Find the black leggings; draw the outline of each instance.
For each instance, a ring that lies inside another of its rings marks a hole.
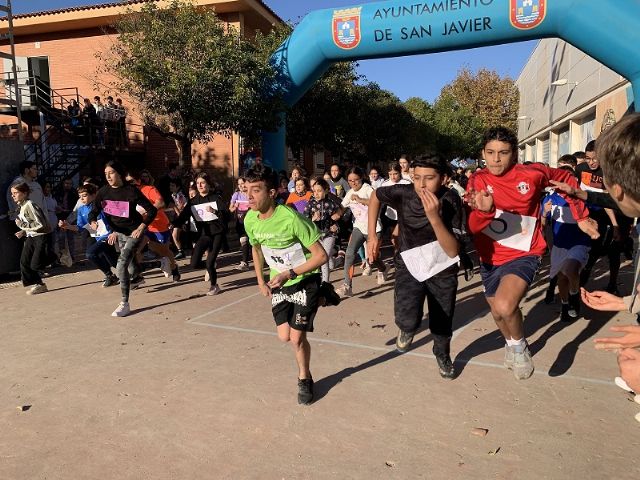
[[[202,261],[202,258],[205,252],[208,252],[206,263],[206,270],[209,272],[210,282],[212,286],[216,285],[217,281],[216,260],[222,246],[224,234],[220,233],[213,236],[202,235],[195,244],[192,254],[190,263],[192,268],[197,268]]]

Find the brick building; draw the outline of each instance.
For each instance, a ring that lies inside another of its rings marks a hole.
[[[108,78],[97,79],[96,72],[98,65],[97,52],[106,51],[116,35],[110,26],[128,9],[139,9],[146,0],[130,0],[117,3],[108,3],[15,15],[13,21],[16,62],[22,76],[50,89],[50,102],[53,107],[62,106],[76,95],[80,100],[98,95],[103,98],[110,94],[117,97],[105,87],[101,89],[93,86],[97,84],[108,85]],[[128,154],[137,156],[155,174],[165,173],[167,163],[178,161],[179,155],[176,143],[146,129],[135,107],[126,97],[121,96],[128,111],[127,124]],[[214,8],[220,19],[247,36],[252,36],[258,31],[267,32],[276,24],[282,21],[262,0],[194,0],[196,5]],[[226,176],[235,176],[239,170],[242,140],[235,134],[228,138],[219,135],[210,143],[192,145],[192,161],[193,167]],[[26,144],[37,142],[48,125],[38,115],[38,107],[30,104],[29,89],[33,92],[38,87],[31,84],[23,100],[23,128]],[[11,136],[17,133],[16,116],[0,115],[0,135]],[[8,79],[8,60],[4,59],[0,67],[4,79]],[[0,51],[8,54],[10,50],[7,39],[0,41]],[[0,34],[8,32],[8,23],[0,20]],[[165,0],[157,0],[161,6]]]

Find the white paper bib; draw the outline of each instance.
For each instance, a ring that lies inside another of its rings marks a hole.
[[[430,278],[458,262],[460,257],[450,258],[441,246],[439,242],[435,241],[406,251],[401,252],[401,256],[409,272],[417,280],[422,282]]]
[[[288,247],[279,249],[266,247],[265,245],[261,245],[263,255],[268,265],[273,269],[281,273],[299,266],[305,263],[306,259],[302,245],[297,242]]]
[[[496,209],[494,218],[490,224],[481,232],[504,246],[526,252],[530,251],[537,220],[535,217],[525,216]]]
[[[217,206],[217,202],[209,202],[196,205],[192,205],[191,208],[192,214],[196,221],[203,222],[217,220],[218,216],[208,210],[208,206],[215,210],[218,210]]]

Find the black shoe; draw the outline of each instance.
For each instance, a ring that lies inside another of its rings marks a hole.
[[[560,321],[563,322],[568,323],[572,322],[574,318],[571,317],[569,313],[570,307],[568,303],[567,304],[563,303],[562,306]]]
[[[176,261],[177,260],[185,258],[185,254],[184,254],[183,250],[178,250],[178,251],[174,257]]]
[[[298,404],[304,405],[308,405],[312,403],[313,399],[313,385],[314,383],[312,377],[307,379],[298,379]]]
[[[181,279],[181,275],[180,275],[178,267],[176,267],[171,271],[172,277],[173,282],[179,282]]]
[[[327,282],[322,282],[319,288],[319,296],[325,299],[325,305],[331,305],[336,306],[340,304],[341,300],[340,296],[336,292],[334,287],[331,283]]]
[[[106,276],[102,284],[102,287],[105,288],[115,285],[119,284],[119,280],[117,276],[113,274],[108,275],[110,276]]]
[[[130,288],[132,289],[136,289],[143,285],[145,281],[144,277],[141,275],[137,275],[130,280]]]
[[[414,338],[415,332],[410,332],[410,333],[400,330],[396,340],[396,349],[401,353],[407,352]]]
[[[575,319],[580,316],[581,306],[581,301],[580,292],[575,294],[569,294],[569,300],[568,298],[569,306],[569,313],[568,311],[569,316]]]
[[[455,378],[455,370],[450,355],[450,345],[451,337],[449,337],[438,335],[434,335],[433,353],[436,358],[439,368],[439,372],[442,378],[447,379],[451,379]]]

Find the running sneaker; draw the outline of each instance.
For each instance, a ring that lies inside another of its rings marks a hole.
[[[247,262],[242,261],[234,268],[237,270],[242,272],[247,271],[249,270],[249,266]]]
[[[162,257],[160,260],[160,268],[161,270],[164,274],[166,278],[169,278],[172,272],[169,259],[166,257]]]
[[[115,309],[111,315],[113,317],[123,317],[129,315],[130,311],[130,307],[128,302],[120,302],[120,303],[116,309]]]
[[[183,250],[178,250],[178,251],[174,257],[177,261],[178,260],[185,258],[185,255]]]
[[[569,315],[574,319],[580,317],[581,305],[581,298],[579,292],[575,294],[569,294]]]
[[[415,332],[405,332],[400,329],[396,341],[396,349],[401,353],[407,352],[414,338]]]
[[[178,282],[181,280],[181,275],[180,275],[178,267],[177,266],[171,271],[172,277],[172,281],[177,283]]]
[[[512,370],[513,370],[514,364],[514,358],[515,352],[514,347],[507,345],[505,347],[504,365],[507,369]]]
[[[514,355],[513,372],[516,379],[521,380],[528,379],[533,374],[534,370],[534,366],[532,361],[532,357],[529,349],[527,345],[525,345],[521,352],[514,346]]]
[[[210,288],[206,295],[209,296],[213,296],[219,294],[221,291],[221,289],[217,283]]]
[[[344,284],[335,292],[342,298],[351,297],[353,296],[352,287],[352,286],[345,284]]]
[[[145,282],[145,278],[141,275],[137,275],[130,280],[130,287],[131,289],[135,289],[140,288]]]
[[[106,276],[102,284],[102,287],[105,288],[115,285],[119,284],[119,280],[117,276],[113,274],[109,274],[111,275]]]
[[[312,377],[307,379],[298,379],[298,404],[303,405],[308,405],[312,403],[313,399],[313,387],[314,383]]]
[[[388,278],[387,276],[387,272],[386,271],[382,272],[379,271],[377,274],[377,283],[378,285],[382,285],[385,284]]]
[[[37,284],[33,286],[28,290],[26,291],[27,295],[35,295],[47,292],[48,290],[47,286],[44,284]]]
[[[366,276],[370,276],[372,273],[372,268],[370,264],[368,262],[364,262],[362,267],[363,269],[363,275]]]
[[[432,350],[438,364],[440,376],[445,379],[451,379],[455,378],[455,372],[453,363],[450,356],[450,347],[451,337],[440,335],[434,335],[434,344]]]
[[[560,321],[563,322],[568,323],[572,321],[572,320],[577,317],[571,315],[570,310],[570,306],[567,302],[567,304],[563,303],[561,312]]]

